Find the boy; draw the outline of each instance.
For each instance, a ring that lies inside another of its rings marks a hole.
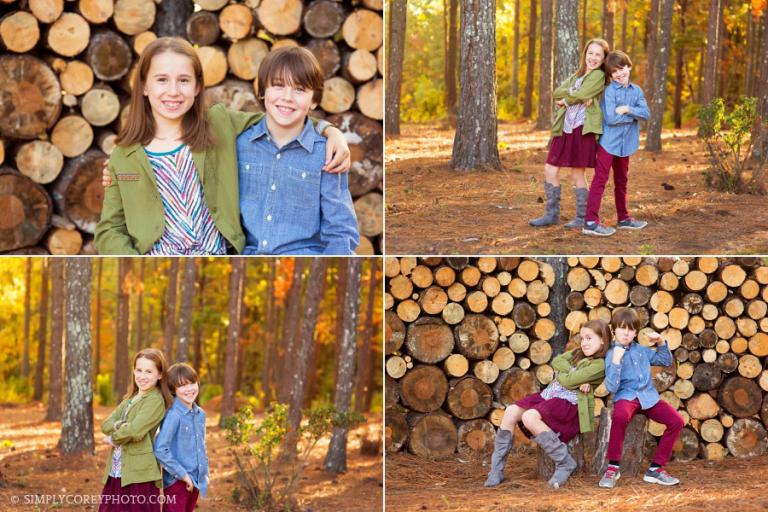
[[[345,174],[333,175],[322,171],[325,158],[326,139],[316,134],[307,114],[320,102],[324,81],[323,74],[313,54],[304,48],[292,47],[272,51],[261,63],[258,78],[258,91],[266,113],[265,118],[242,133],[237,140],[241,221],[246,235],[245,255],[274,254],[308,255],[312,254],[352,255],[359,242],[357,221]]]
[[[603,117],[603,132],[599,140],[596,159],[595,174],[589,190],[586,219],[582,232],[589,235],[610,236],[617,230],[599,223],[599,212],[602,196],[612,166],[614,173],[615,199],[619,229],[643,229],[648,222],[633,219],[629,214],[627,208],[627,186],[629,167],[629,157],[637,151],[639,144],[639,120],[649,118],[649,110],[641,88],[630,82],[631,60],[623,51],[613,51],[606,56],[605,65],[606,73],[612,80],[605,90],[602,101]]]

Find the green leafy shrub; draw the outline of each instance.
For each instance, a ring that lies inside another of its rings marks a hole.
[[[766,187],[763,171],[766,158],[755,161],[751,159],[754,142],[751,135],[752,129],[758,119],[756,108],[756,98],[742,96],[729,113],[725,112],[725,106],[722,98],[716,98],[708,105],[701,107],[698,112],[699,122],[698,136],[705,142],[710,160],[711,168],[705,172],[705,177],[708,185],[722,191],[741,193],[766,194]]]
[[[112,378],[110,373],[103,374],[99,373],[96,378],[96,392],[99,405],[105,406],[106,405],[112,405],[114,402],[114,397],[112,391]]]
[[[321,406],[303,411],[304,423],[299,427],[298,434],[300,452],[288,473],[287,481],[279,483],[275,464],[278,449],[291,428],[288,419],[289,406],[285,404],[274,404],[270,412],[265,415],[257,427],[251,405],[241,408],[235,415],[225,418],[222,424],[236,462],[239,484],[233,491],[233,499],[238,503],[257,510],[268,512],[290,512],[300,510],[295,495],[299,478],[307,465],[310,454],[320,440],[329,435],[335,427],[351,428],[364,421],[364,416],[355,412],[340,412],[332,406]]]

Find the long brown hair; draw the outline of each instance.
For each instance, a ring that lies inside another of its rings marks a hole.
[[[156,126],[149,101],[143,93],[152,59],[157,55],[167,52],[171,52],[190,59],[194,72],[196,84],[200,91],[196,96],[192,107],[182,118],[182,140],[193,151],[203,150],[215,144],[215,138],[207,122],[202,65],[192,45],[185,40],[177,37],[161,37],[147,45],[139,58],[137,72],[132,92],[127,119],[117,137],[116,144],[120,146],[127,146],[137,143],[148,145],[155,136]]]
[[[145,348],[138,352],[134,356],[131,368],[135,369],[136,363],[138,359],[143,358],[150,360],[154,363],[161,377],[156,384],[162,394],[165,404],[166,410],[172,404],[173,400],[167,386],[166,377],[166,371],[167,365],[166,360],[162,351],[154,348]],[[140,391],[132,374],[128,393],[123,397],[126,399],[133,397]]]
[[[587,52],[590,45],[595,44],[599,45],[604,51],[604,55],[603,62],[598,69],[605,70],[604,66],[605,64],[605,59],[610,51],[609,43],[605,40],[600,38],[593,38],[588,41],[583,48],[581,58],[580,65],[576,74],[577,78],[583,76],[587,73],[586,58]]]
[[[581,326],[581,330],[585,328],[590,330],[597,334],[602,339],[602,344],[599,350],[594,354],[590,356],[586,356],[580,347],[576,348],[573,353],[573,365],[585,358],[604,358],[607,353],[610,344],[611,336],[608,323],[601,319],[594,319],[587,322]]]

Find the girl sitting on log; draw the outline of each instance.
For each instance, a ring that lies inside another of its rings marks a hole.
[[[684,425],[684,420],[674,408],[661,399],[653,384],[651,366],[672,366],[672,355],[664,337],[656,332],[649,334],[650,341],[658,345],[657,351],[636,343],[634,339],[642,324],[636,312],[629,308],[620,308],[614,312],[611,323],[614,341],[606,356],[606,387],[613,395],[613,408],[610,435],[606,456],[608,463],[605,473],[599,482],[600,487],[613,488],[620,477],[619,467],[626,430],[633,416],[639,412],[656,422],[666,426],[649,469],[645,472],[644,481],[668,486],[678,484],[679,480],[668,474],[664,469],[677,439]]]
[[[588,197],[585,173],[585,167],[594,168],[596,162],[597,138],[602,132],[603,116],[599,99],[606,85],[604,69],[604,60],[610,49],[608,43],[602,39],[591,39],[585,46],[580,67],[577,71],[560,85],[553,93],[553,98],[556,102],[557,109],[551,131],[552,139],[544,170],[545,180],[546,209],[544,215],[528,223],[533,226],[545,226],[559,223],[561,188],[558,174],[561,167],[570,167],[576,189],[576,217],[564,226],[568,228],[583,229]]]
[[[149,44],[140,57],[127,120],[119,134],[109,164],[110,183],[106,190],[100,221],[95,230],[95,243],[99,254],[211,255],[227,253],[228,244],[238,253],[243,253],[245,238],[240,222],[237,161],[235,143],[237,135],[262,118],[264,114],[231,111],[219,104],[207,109],[204,104],[202,66],[192,45],[181,38],[162,37]],[[329,127],[325,171],[343,171],[349,168],[349,149],[339,129]]]
[[[131,389],[124,399],[101,426],[102,432],[107,436],[106,441],[112,447],[102,480],[104,485],[100,501],[99,512],[160,511],[160,489],[162,485],[162,473],[153,452],[153,437],[172,401],[165,379],[166,363],[164,355],[160,350],[149,348],[138,351],[133,360],[133,379]]]
[[[541,392],[529,395],[506,409],[496,437],[490,472],[485,483],[486,488],[498,485],[505,479],[503,473],[507,458],[513,446],[515,425],[522,421],[521,429],[527,436],[534,435],[533,439],[555,463],[555,471],[548,484],[556,489],[563,486],[577,466],[569,452],[566,443],[580,433],[593,431],[594,406],[594,388],[603,381],[605,366],[604,358],[610,341],[609,325],[603,320],[596,319],[585,323],[579,331],[580,347],[553,358],[551,365],[557,373],[555,379]]]

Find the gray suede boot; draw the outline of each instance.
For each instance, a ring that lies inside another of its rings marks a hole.
[[[487,487],[493,487],[499,485],[504,479],[504,468],[509,454],[512,448],[514,439],[512,431],[503,429],[499,429],[495,439],[495,446],[491,461],[491,468],[484,486]]]
[[[533,439],[542,449],[555,463],[555,470],[548,483],[552,487],[557,489],[563,486],[572,472],[577,468],[577,464],[570,454],[567,445],[560,440],[555,432],[549,430],[543,432]]]
[[[545,192],[546,198],[545,209],[545,214],[541,217],[529,221],[530,226],[545,226],[555,224],[559,222],[560,206],[560,200],[561,186],[556,187],[548,182],[545,182]]]
[[[577,229],[582,229],[585,224],[585,220],[588,198],[588,188],[576,188],[575,192],[576,198],[576,217],[565,225],[566,228]]]

